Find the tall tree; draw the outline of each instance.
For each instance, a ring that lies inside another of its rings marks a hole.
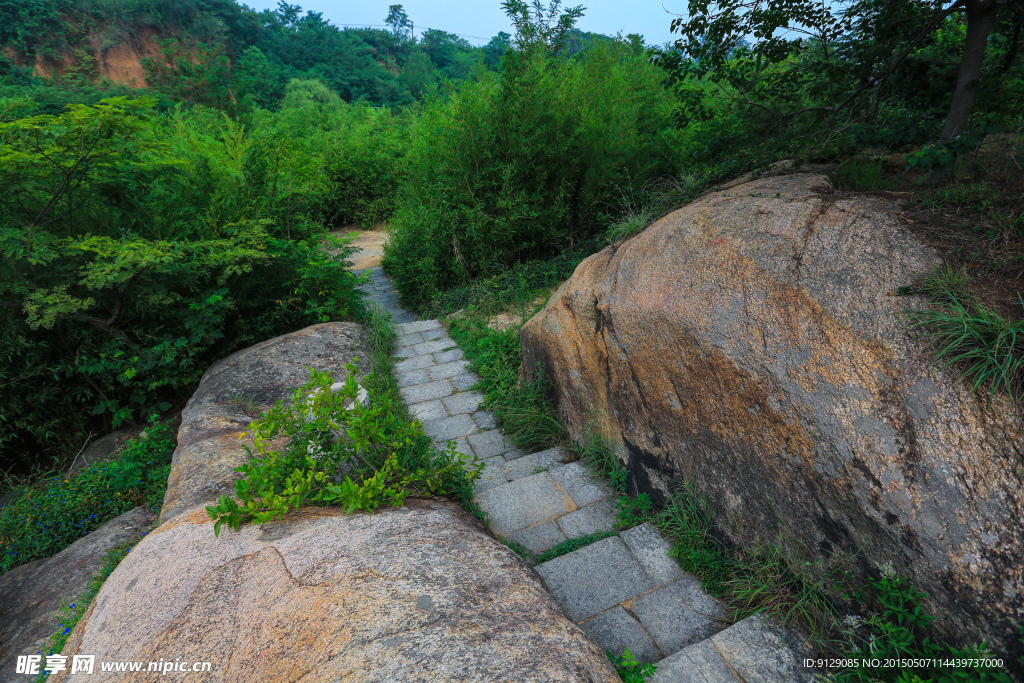
[[[965,131],[980,80],[987,41],[1001,11],[1015,11],[1024,17],[1024,7],[1015,0],[856,0],[852,2],[833,4],[810,0],[688,0],[688,13],[672,21],[672,30],[681,34],[673,52],[661,54],[661,62],[672,70],[703,75],[729,72],[728,81],[748,103],[780,116],[790,116],[814,110],[833,115],[885,84],[914,50],[933,37],[942,24],[952,17],[962,17],[967,26],[956,86],[941,137],[951,140]],[[766,103],[765,93],[785,86],[779,73],[770,73],[771,66],[808,52],[815,54],[814,68],[825,77],[826,102],[783,109]]]

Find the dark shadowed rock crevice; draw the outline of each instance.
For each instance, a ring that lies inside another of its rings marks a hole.
[[[53,556],[20,566],[0,576],[0,682],[25,680],[25,674],[16,674],[15,660],[18,655],[49,654],[50,638],[58,629],[63,600],[70,606],[84,594],[94,575],[101,571],[107,552],[123,543],[136,541],[149,531],[156,519],[156,513],[144,507],[138,507],[115,518]]]
[[[1024,434],[1007,397],[997,397],[990,407],[954,374],[928,367],[926,347],[914,339],[900,310],[924,305],[923,298],[892,296],[938,265],[939,255],[898,224],[890,202],[878,197],[832,195],[825,176],[797,174],[749,182],[708,196],[668,216],[629,241],[591,256],[522,330],[523,374],[530,377],[537,362],[552,382],[559,409],[576,436],[589,424],[610,439],[632,474],[634,492],[647,491],[660,501],[681,479],[697,483],[713,500],[719,529],[730,544],[777,536],[780,525],[824,561],[856,552],[862,577],[888,561],[925,593],[942,634],[959,643],[986,640],[1007,660],[1020,655],[1016,626],[1024,620]]]

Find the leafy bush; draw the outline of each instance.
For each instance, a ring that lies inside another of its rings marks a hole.
[[[146,429],[146,437],[131,440],[117,458],[89,465],[68,477],[58,475],[41,480],[34,485],[23,489],[8,503],[0,507],[0,547],[4,550],[0,562],[0,574],[26,563],[51,556],[110,520],[140,505],[159,506],[162,502],[170,469],[170,461],[175,445],[173,431],[167,426],[155,424]]]
[[[628,648],[624,648],[623,656],[616,656],[610,651],[606,651],[607,656],[610,658],[617,672],[624,683],[643,683],[650,678],[654,676],[657,667],[649,663],[641,664],[637,662]]]
[[[980,683],[1010,683],[1011,679],[1003,668],[994,666],[993,657],[984,643],[960,649],[935,643],[927,634],[929,624],[935,618],[923,611],[920,600],[925,594],[915,591],[906,579],[897,575],[891,566],[882,567],[880,578],[871,578],[857,592],[857,600],[866,607],[877,605],[883,610],[866,618],[848,616],[843,623],[845,638],[851,646],[847,658],[859,663],[854,667],[841,671],[832,679],[841,683],[868,682],[887,682],[912,683],[931,681],[946,683],[969,681]],[[928,666],[927,662],[937,660],[961,660],[965,662],[946,666]],[[918,661],[919,666],[890,666],[887,660]],[[882,666],[872,666],[870,662],[879,662]],[[976,660],[976,664],[965,664],[971,660]]]
[[[353,316],[360,308],[354,276],[345,270],[345,259],[353,249],[331,239],[332,254],[322,248],[324,227],[311,219],[308,198],[323,157],[287,153],[272,142],[289,136],[281,129],[256,138],[219,113],[199,108],[162,117],[152,113],[153,100],[114,98],[93,107],[78,104],[59,116],[42,115],[0,124],[0,335],[4,351],[0,356],[1,447],[4,466],[34,464],[21,453],[56,455],[88,429],[102,431],[179,402],[213,361],[237,349],[308,324]]]
[[[402,193],[382,263],[407,301],[419,306],[439,292],[478,277],[496,274],[520,262],[545,259],[596,236],[613,210],[618,190],[673,171],[672,144],[675,134],[668,128],[672,106],[660,72],[623,44],[596,46],[567,61],[549,58],[543,49],[507,54],[500,75],[484,74],[464,85],[448,99],[430,102],[417,125],[408,159],[408,181]]]
[[[263,417],[251,423],[253,444],[245,447],[252,460],[235,470],[246,475],[234,484],[237,501],[224,494],[216,506],[207,507],[217,535],[223,523],[236,530],[249,521],[261,523],[280,518],[287,512],[308,505],[340,505],[348,515],[359,510],[372,511],[381,505],[400,505],[408,495],[453,495],[464,489],[466,477],[473,481],[484,469],[474,456],[466,471],[453,441],[448,450],[425,460],[417,450],[423,428],[397,418],[388,404],[365,407],[358,401],[357,367],[349,365],[346,383],[335,391],[332,374],[312,371],[310,382],[294,392],[294,400],[289,406],[280,401]],[[270,448],[270,443],[283,437],[290,439],[281,452]]]

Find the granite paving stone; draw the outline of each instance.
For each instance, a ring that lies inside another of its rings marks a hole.
[[[426,383],[431,381],[427,373],[426,369],[421,369],[417,370],[411,370],[404,372],[396,372],[397,385],[400,387]]]
[[[428,330],[419,333],[422,337],[422,341],[429,341],[445,337],[447,336],[444,330],[440,328]]]
[[[646,634],[640,624],[620,606],[615,607],[580,624],[585,633],[603,650],[610,650],[617,656],[621,656],[627,647],[635,659],[642,663],[653,663],[662,658],[651,638]]]
[[[722,656],[746,683],[810,683],[815,680],[813,669],[802,667],[802,654],[798,648],[798,635],[785,629],[777,623],[763,615],[753,615],[713,636],[710,641]]]
[[[396,325],[396,333],[400,335],[419,332],[424,332],[430,330],[439,329],[441,326],[440,321],[436,320],[419,320],[414,322]]]
[[[407,403],[417,403],[433,399],[445,397],[453,393],[453,389],[450,383],[446,380],[438,380],[422,384],[402,387],[398,390]]]
[[[561,517],[556,521],[568,538],[576,538],[603,531],[613,531],[616,519],[615,509],[611,501],[606,499],[593,503]]]
[[[579,622],[621,603],[639,594],[654,588],[653,582],[618,537],[610,537],[539,565],[535,568],[572,621]],[[531,477],[508,484],[500,489],[512,487],[535,478]]]
[[[561,542],[568,539],[555,522],[547,520],[526,528],[509,535],[505,538],[519,543],[533,553],[539,555]]]
[[[395,347],[402,347],[409,346],[425,341],[423,337],[423,333],[411,333],[398,336],[395,341]]]
[[[505,460],[500,455],[483,461],[484,467],[480,478],[476,481],[475,490],[478,492],[493,489],[509,482],[500,469]]]
[[[410,358],[417,355],[415,351],[413,346],[407,346],[394,349],[392,356],[394,358]]]
[[[453,415],[460,414],[468,414],[477,411],[484,398],[482,394],[475,392],[461,392],[441,399],[449,413]]]
[[[550,468],[559,466],[562,455],[560,449],[553,448],[533,454],[513,459],[505,466],[505,473],[511,481],[534,474],[534,470],[538,467],[545,467]]]
[[[454,341],[447,337],[419,343],[411,347],[416,350],[416,355],[439,352],[454,345]]]
[[[408,406],[410,414],[413,418],[418,419],[422,422],[432,421],[448,417],[448,414],[439,398],[432,400],[414,404]]]
[[[733,673],[729,666],[710,641],[706,640],[690,646],[658,662],[655,674],[647,683],[742,683]]]
[[[449,378],[455,388],[460,391],[469,390],[480,381],[479,376],[471,372],[466,372]]]
[[[611,496],[611,492],[603,482],[595,479],[582,463],[576,462],[565,465],[552,474],[559,484],[573,499],[580,506],[588,505]]]
[[[631,610],[640,621],[663,653],[672,654],[691,644],[705,639],[715,634],[727,625],[727,611],[723,605],[705,594],[697,578],[688,575],[666,586],[637,597],[633,602]]]
[[[478,432],[478,428],[469,415],[462,414],[423,422],[424,432],[433,439],[439,441],[452,440]]]
[[[626,544],[658,586],[663,586],[687,575],[669,554],[671,546],[649,522],[638,526],[620,533],[620,537]]]
[[[460,375],[465,373],[468,362],[464,360],[459,360],[434,366],[429,369],[429,373],[432,379],[442,379]]]
[[[503,436],[499,430],[491,430],[472,435],[469,440],[475,451],[480,457],[484,458],[505,453],[514,449],[514,445]]]
[[[431,355],[426,355],[411,357],[396,363],[394,367],[396,373],[425,368],[435,365],[435,361]]]
[[[437,363],[441,364],[463,359],[463,350],[457,347],[446,351],[443,350],[433,353]],[[455,345],[453,341],[451,345]]]
[[[494,429],[496,426],[496,420],[492,412],[480,410],[473,413],[472,418],[481,429]]]
[[[557,486],[548,473],[544,472],[477,493],[476,500],[480,506],[490,517],[492,530],[499,535],[507,535],[532,525],[561,515],[574,510],[576,506]],[[471,434],[469,441],[476,448]]]

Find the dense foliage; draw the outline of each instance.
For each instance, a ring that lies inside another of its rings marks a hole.
[[[349,248],[321,249],[324,233],[317,200],[327,186],[329,145],[315,145],[317,112],[305,103],[270,117],[251,130],[213,110],[195,108],[158,116],[147,99],[113,98],[93,107],[78,104],[59,116],[40,115],[0,124],[0,336],[3,340],[0,364],[2,415],[0,440],[5,466],[31,455],[35,462],[71,446],[85,431],[99,431],[167,408],[184,398],[211,362],[231,351],[311,323],[352,316],[358,309],[353,276],[343,269]]]
[[[452,441],[446,451],[436,452],[418,422],[409,421],[392,372],[394,361],[391,356],[396,335],[389,322],[374,310],[368,319],[372,373],[363,379],[368,389],[366,405],[361,401],[357,367],[349,364],[345,381],[335,384],[333,375],[312,370],[309,382],[295,390],[290,403],[279,401],[250,425],[251,435],[245,446],[251,461],[236,469],[244,476],[235,483],[234,497],[226,495],[207,509],[218,535],[223,524],[236,531],[247,522],[261,523],[282,517],[287,512],[306,505],[339,506],[349,514],[358,511],[372,511],[383,505],[401,505],[407,496],[449,496],[473,510],[472,489],[484,467],[475,456],[470,459],[457,452]]]
[[[622,43],[596,46],[568,60],[551,59],[543,48],[508,54],[499,74],[482,74],[444,101],[435,101],[426,107],[413,135],[407,166],[408,180],[399,201],[384,264],[407,300],[420,304],[433,295],[472,278],[491,275],[524,261],[549,258],[601,232],[623,198],[650,178],[674,171],[674,131],[670,128],[673,100],[662,86],[663,74],[649,64],[645,55]]]

